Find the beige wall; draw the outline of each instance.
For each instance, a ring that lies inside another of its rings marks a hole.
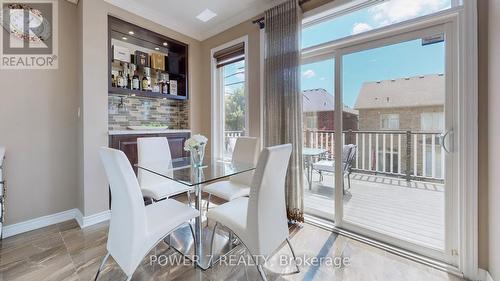
[[[6,224],[11,224],[42,216],[75,208],[77,199],[75,196],[77,179],[77,106],[78,101],[77,76],[77,6],[66,1],[59,1],[59,68],[55,70],[0,70],[0,145],[5,145],[7,149],[6,170],[7,190],[6,209]]]
[[[83,43],[82,48],[82,69],[83,77],[81,106],[82,110],[81,125],[80,129],[83,142],[80,151],[83,170],[79,185],[83,189],[84,197],[84,202],[79,204],[85,209],[81,210],[85,216],[108,210],[108,187],[98,152],[100,147],[108,145],[107,134],[108,127],[107,112],[107,75],[108,71],[107,36],[107,18],[108,14],[125,20],[145,28],[189,44],[189,83],[191,103],[191,126],[194,133],[205,130],[199,125],[204,117],[201,113],[206,107],[201,108],[202,103],[199,81],[200,44],[198,41],[109,4],[101,0],[81,0],[79,4],[82,10],[82,37]]]

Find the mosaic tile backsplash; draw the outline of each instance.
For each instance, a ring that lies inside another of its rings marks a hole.
[[[132,126],[156,124],[168,125],[170,129],[189,129],[189,101],[166,100],[160,99],[143,99],[130,97],[108,96],[108,130],[125,130],[128,126]]]

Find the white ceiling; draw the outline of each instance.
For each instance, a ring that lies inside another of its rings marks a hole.
[[[284,1],[282,0],[104,0],[112,4],[162,25],[194,38],[200,40],[206,39],[242,22],[260,14],[266,10]],[[210,9],[218,15],[207,22],[202,22],[195,17],[206,8]]]

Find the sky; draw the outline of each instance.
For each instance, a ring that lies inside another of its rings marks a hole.
[[[343,86],[344,104],[353,107],[363,82],[384,80],[431,74],[444,73],[445,67],[444,55],[445,51],[443,42],[422,46],[422,41],[419,39],[351,54],[343,56]],[[302,31],[302,48],[308,47],[399,22],[448,8],[451,0],[390,0],[377,5],[359,10],[307,28]],[[332,58],[322,61],[301,66],[301,90],[319,88],[327,89],[328,93],[333,94],[334,82],[334,62]]]

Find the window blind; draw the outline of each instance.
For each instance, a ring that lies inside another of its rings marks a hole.
[[[229,64],[240,61],[245,59],[245,49],[244,42],[242,42],[237,44],[218,51],[213,54],[215,55],[213,55],[216,60],[216,66],[217,68],[222,67]]]

